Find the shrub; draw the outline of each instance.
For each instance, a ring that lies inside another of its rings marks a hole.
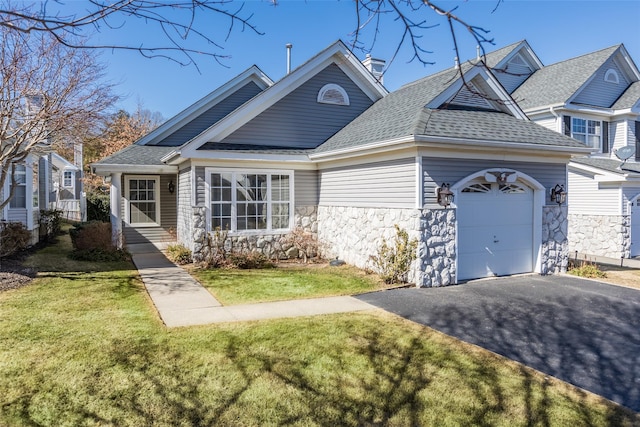
[[[588,278],[605,278],[607,277],[606,273],[601,270],[600,269],[597,264],[591,262],[586,260],[583,261],[571,260],[568,269],[568,273],[576,276]]]
[[[91,193],[87,193],[86,201],[87,217],[87,221],[93,221],[110,222],[110,199],[108,194],[102,194],[90,192]]]
[[[126,251],[115,247],[112,242],[112,232],[110,223],[95,221],[81,223],[76,225],[70,230],[70,234],[74,250],[70,256],[73,259],[87,261],[118,261],[128,259],[129,255]]]
[[[61,230],[63,210],[58,210],[54,209],[52,210],[40,210],[40,233],[41,237],[47,240],[51,239],[59,234]]]
[[[317,256],[319,248],[317,237],[314,233],[307,231],[300,227],[297,227],[284,237],[284,244],[294,247],[298,253],[298,257],[302,257],[305,263],[311,258]]]
[[[0,222],[0,257],[3,257],[13,255],[27,248],[31,241],[31,234],[22,223],[14,222]]]
[[[396,230],[396,236],[394,241],[391,245],[387,243],[386,238],[382,243],[378,250],[377,254],[369,257],[376,271],[386,283],[406,283],[411,264],[416,258],[416,251],[418,242],[416,238],[409,240],[408,234],[406,230],[402,229],[396,224],[394,226]]]
[[[191,263],[192,261],[191,251],[183,245],[179,244],[175,244],[173,245],[169,245],[166,250],[168,258],[177,264],[182,265]]]
[[[274,265],[265,255],[260,252],[254,251],[245,253],[237,252],[232,252],[227,255],[227,258],[231,266],[241,269],[255,269],[272,268]]]

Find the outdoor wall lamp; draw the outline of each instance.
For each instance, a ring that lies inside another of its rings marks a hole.
[[[443,183],[437,190],[437,200],[438,204],[446,208],[453,203],[454,197],[453,191],[451,192],[449,184]]]
[[[563,204],[566,200],[567,193],[566,192],[563,185],[557,183],[555,187],[551,189],[551,201],[557,203],[559,206]]]
[[[170,194],[173,194],[175,190],[175,185],[173,181],[174,180],[170,180],[167,187]]]

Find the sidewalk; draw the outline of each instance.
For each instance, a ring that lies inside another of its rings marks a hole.
[[[227,322],[233,322],[296,317],[349,312],[375,309],[376,307],[352,297],[344,296],[228,306],[223,306],[201,285],[188,274],[185,270],[168,260],[160,250],[152,245],[130,245],[128,249],[141,276],[147,290],[161,318],[167,327],[191,326]]]

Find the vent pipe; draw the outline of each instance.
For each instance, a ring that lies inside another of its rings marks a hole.
[[[287,43],[286,45],[287,53],[287,67],[286,72],[288,75],[291,71],[291,50],[293,45],[291,43]]]
[[[455,57],[454,60],[454,69],[459,69],[459,61],[458,57]]]
[[[478,45],[476,46],[477,52],[477,60],[479,61],[481,58],[481,52],[480,45]]]

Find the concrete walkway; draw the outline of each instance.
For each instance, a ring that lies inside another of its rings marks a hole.
[[[590,255],[579,253],[577,255],[574,253],[569,253],[571,260],[577,259],[579,261],[588,260],[586,261],[602,264],[613,265],[622,267],[640,269],[640,258],[611,258],[598,256],[594,255]]]
[[[147,290],[161,318],[167,327],[175,327],[201,325],[226,322],[233,322],[296,317],[349,312],[376,309],[376,307],[365,302],[349,296],[319,298],[228,306],[223,306],[201,285],[184,270],[167,259],[158,247],[146,244],[144,245],[129,245],[128,249],[139,272]]]

